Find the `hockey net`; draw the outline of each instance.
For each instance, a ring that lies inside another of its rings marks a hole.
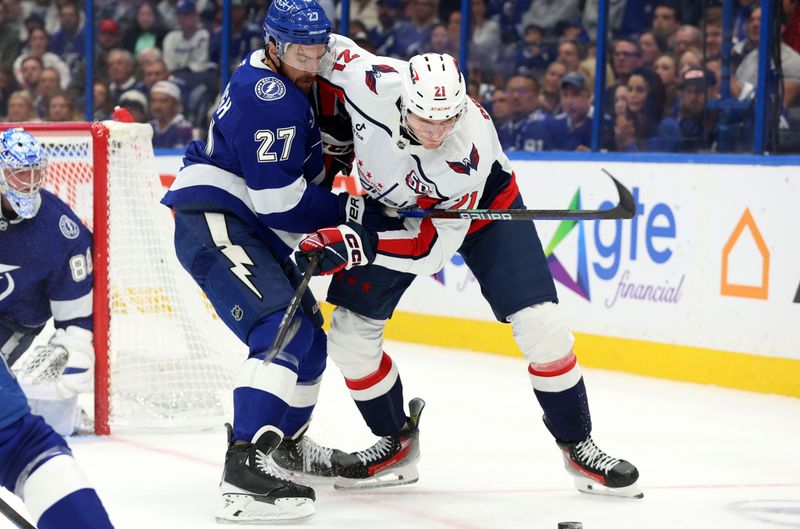
[[[235,371],[246,355],[243,347],[216,316],[208,301],[176,259],[172,240],[174,223],[169,209],[158,203],[165,191],[160,182],[151,143],[152,129],[149,125],[107,122],[99,123],[18,123],[40,140],[49,155],[46,187],[68,203],[94,235],[94,340],[96,357],[94,410],[95,432],[108,435],[111,427],[197,429],[219,425],[229,413]]]

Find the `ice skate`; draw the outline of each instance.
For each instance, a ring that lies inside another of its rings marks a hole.
[[[216,511],[216,520],[221,523],[257,524],[272,523],[283,523],[301,520],[314,514],[315,493],[312,489],[294,482],[291,477],[272,461],[271,454],[280,442],[280,435],[272,429],[263,429],[256,436],[253,443],[239,444],[232,444],[232,427],[227,424],[229,444],[220,488],[224,502],[223,506]]]
[[[300,476],[309,481],[326,482],[336,478],[338,474],[333,462],[340,459],[348,454],[339,450],[322,446],[306,435],[307,425],[291,438],[285,438],[272,454],[273,461],[284,470],[292,476]]]
[[[410,419],[398,435],[383,437],[374,445],[368,449],[345,455],[334,463],[338,468],[340,478],[333,484],[336,489],[367,489],[415,483],[419,478],[417,463],[420,457],[419,436],[419,419],[426,402],[416,397],[409,402]]]
[[[562,450],[566,469],[574,478],[577,489],[581,492],[592,494],[633,498],[642,498],[643,494],[639,488],[637,482],[639,475],[637,468],[628,461],[611,457],[596,446],[590,435],[583,442],[564,442],[556,439],[556,443]],[[545,425],[553,432],[545,417]]]

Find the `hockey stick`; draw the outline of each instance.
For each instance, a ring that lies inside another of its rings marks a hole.
[[[609,219],[632,219],[635,213],[635,203],[630,191],[607,171],[602,169],[613,181],[616,187],[619,198],[618,204],[613,208],[605,210],[534,210],[512,209],[501,210],[485,209],[447,210],[428,208],[404,208],[397,211],[401,216],[415,218],[436,218],[476,220],[566,220]]]
[[[313,253],[309,255],[309,263],[295,292],[280,322],[277,333],[272,343],[263,360],[264,364],[268,364],[277,356],[284,346],[284,342],[287,336],[290,332],[294,334],[300,324],[300,320],[293,321],[294,316],[298,308],[321,258],[321,253]]]
[[[37,529],[18,513],[13,508],[0,498],[0,512],[19,529]]]

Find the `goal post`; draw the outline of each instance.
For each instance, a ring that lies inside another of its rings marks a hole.
[[[236,369],[246,357],[246,348],[220,321],[198,287],[178,263],[172,242],[174,222],[170,210],[158,203],[165,190],[161,185],[152,148],[152,129],[149,125],[108,121],[89,123],[4,123],[0,128],[22,127],[38,138],[46,150],[49,163],[44,186],[65,201],[93,233],[95,386],[94,401],[95,433],[107,436],[112,427],[196,429],[220,425],[230,413],[230,402]]]

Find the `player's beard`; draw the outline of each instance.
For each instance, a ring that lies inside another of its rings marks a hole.
[[[295,83],[304,93],[309,93],[312,85],[316,77],[312,74],[305,73],[296,78]]]

